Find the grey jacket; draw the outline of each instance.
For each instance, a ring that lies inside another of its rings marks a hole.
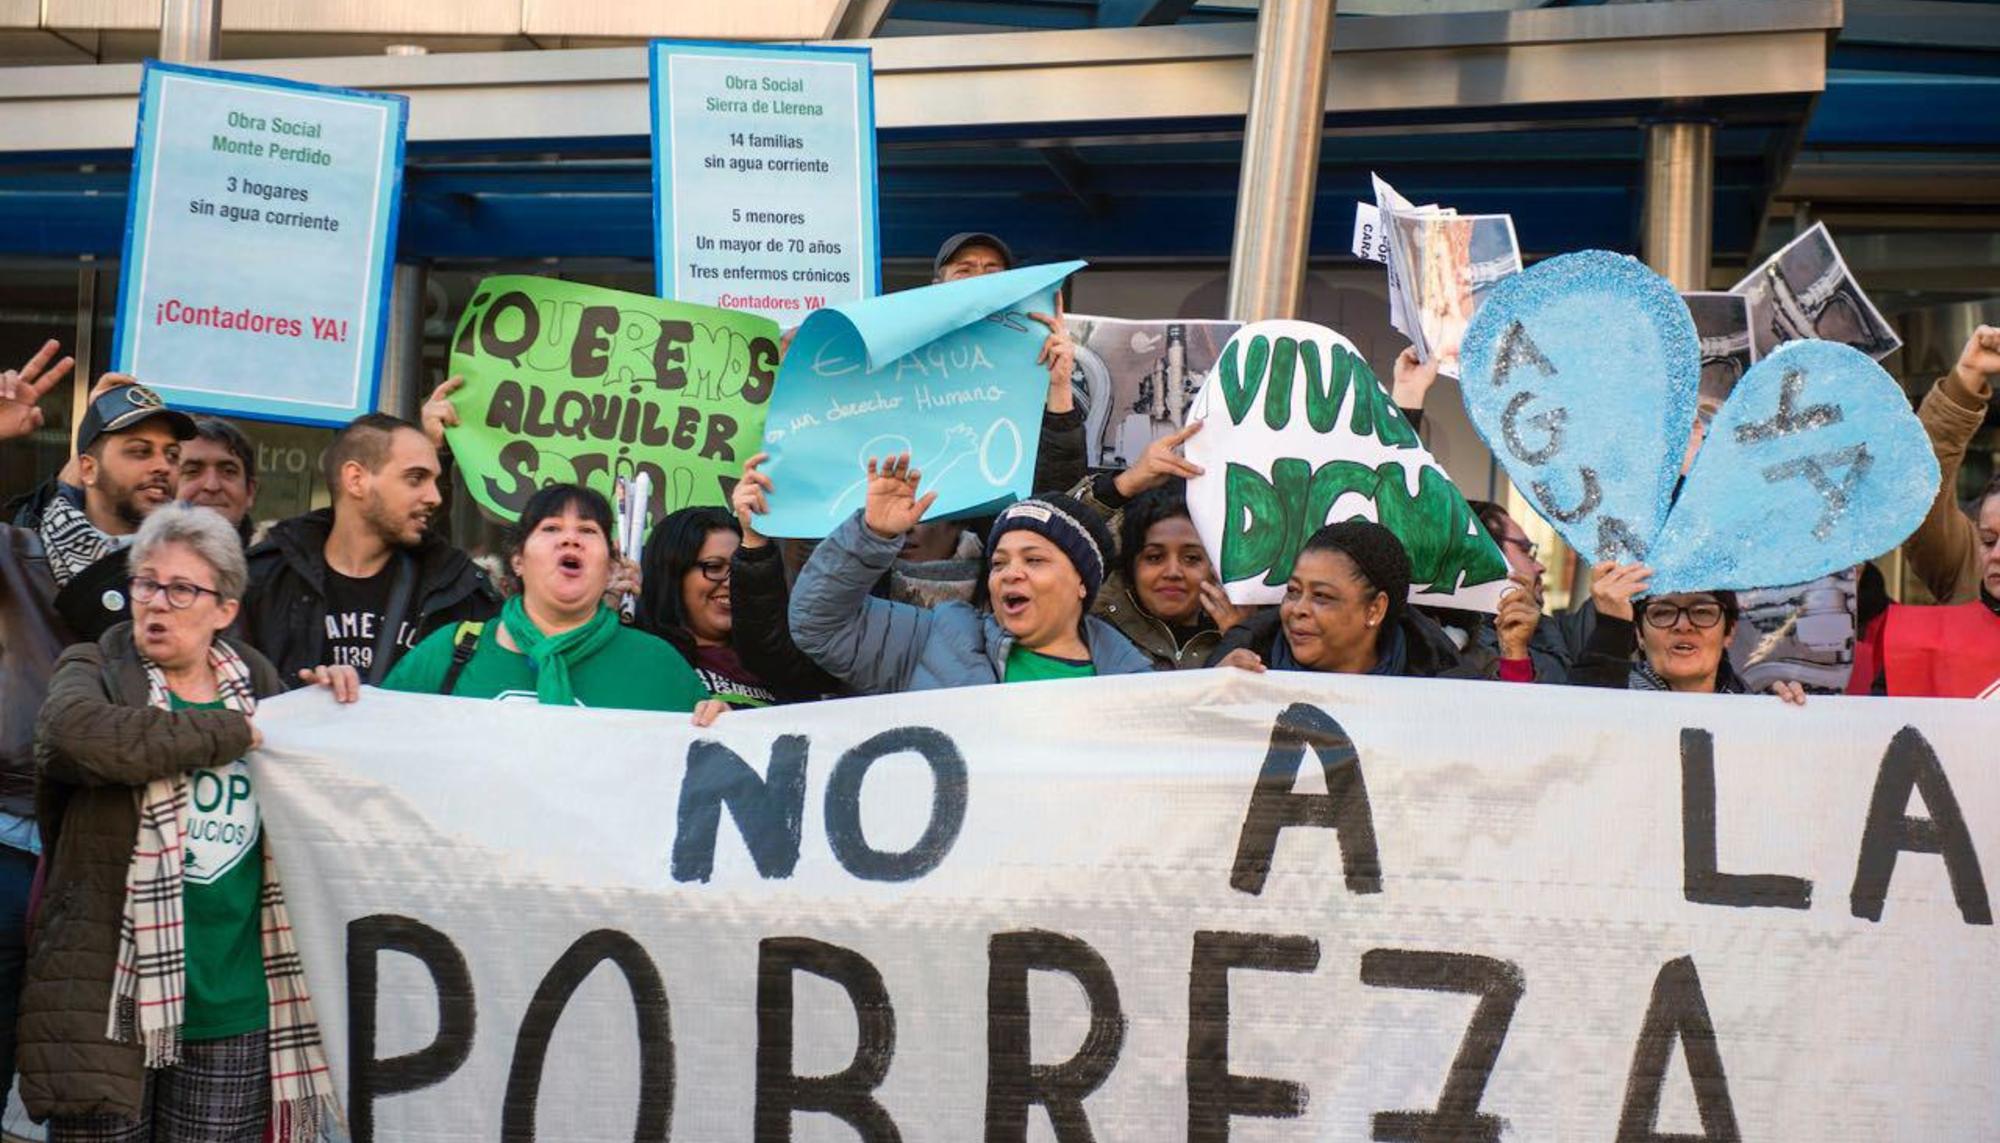
[[[817,547],[794,586],[788,614],[796,646],[857,693],[882,693],[1000,683],[1015,641],[991,614],[961,603],[945,603],[931,610],[871,597],[870,590],[895,561],[902,547],[901,537],[883,538],[869,531],[858,511]],[[1082,633],[1098,675],[1150,672],[1152,662],[1111,626],[1093,616],[1085,616]]]

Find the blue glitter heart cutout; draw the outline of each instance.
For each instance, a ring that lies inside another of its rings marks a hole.
[[[1721,589],[1746,589],[1804,582],[1859,563],[1893,549],[1913,532],[1931,506],[1941,477],[1932,448],[1901,387],[1867,355],[1840,343],[1801,340],[1781,346],[1745,374],[1715,419],[1665,527],[1652,546],[1652,593]]]
[[[1498,284],[1480,308],[1461,343],[1461,389],[1469,416],[1512,480],[1573,547],[1591,559],[1643,559],[1668,517],[1696,409],[1700,366],[1697,334],[1685,305],[1672,285],[1632,257],[1591,249],[1551,258]]]

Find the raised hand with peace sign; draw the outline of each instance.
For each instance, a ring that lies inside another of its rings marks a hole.
[[[43,426],[44,417],[37,403],[72,372],[75,360],[67,355],[50,365],[61,345],[52,338],[20,368],[0,371],[0,441],[26,436]]]

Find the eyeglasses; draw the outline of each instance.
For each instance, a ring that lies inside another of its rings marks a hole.
[[[1502,540],[1500,543],[1518,548],[1530,560],[1538,558],[1539,546],[1536,542],[1524,537],[1520,538],[1509,537]]]
[[[1645,622],[1655,629],[1669,629],[1677,625],[1684,614],[1693,627],[1700,629],[1712,628],[1721,623],[1725,611],[1720,604],[1712,602],[1700,602],[1687,605],[1661,603],[1648,606],[1644,613]]]
[[[183,581],[163,584],[149,577],[139,577],[132,580],[129,593],[133,601],[144,604],[150,602],[163,591],[170,607],[177,610],[186,609],[193,606],[203,594],[215,596],[219,603],[223,598],[218,591]]]
[[[721,558],[713,558],[698,561],[694,566],[707,580],[717,583],[723,582],[729,578],[730,560]]]

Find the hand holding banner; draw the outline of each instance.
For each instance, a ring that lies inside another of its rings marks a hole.
[[[1086,263],[1067,262],[974,277],[820,310],[805,319],[786,355],[763,438],[772,460],[764,467],[775,483],[758,530],[772,537],[821,538],[862,504],[867,459],[910,452],[928,490],[938,495],[928,519],[959,515],[1030,494],[1050,371],[1036,359],[1050,330],[1028,315],[1054,313],[1056,286]]]
[[[1220,360],[1188,414],[1205,427],[1186,444],[1186,457],[1206,470],[1188,485],[1189,512],[1232,603],[1277,603],[1304,540],[1325,523],[1360,517],[1374,519],[1398,535],[1413,564],[1412,602],[1493,612],[1508,576],[1505,559],[1352,344],[1331,330],[1304,322],[1272,321],[1245,325],[1224,347]]]
[[[454,398],[461,422],[447,436],[473,497],[495,516],[512,521],[531,494],[546,484],[576,481],[611,497],[616,479],[646,473],[666,512],[690,505],[724,505],[744,458],[754,453],[777,373],[778,331],[774,323],[754,316],[540,277],[499,275],[483,281],[462,316],[453,341],[451,371],[467,381]]]

